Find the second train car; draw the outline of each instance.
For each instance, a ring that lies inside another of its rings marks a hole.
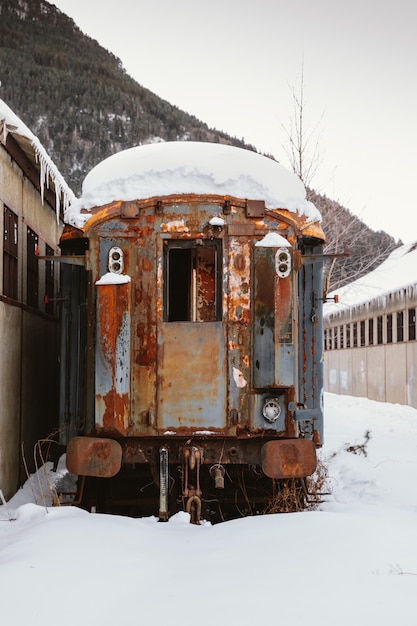
[[[170,142],[135,147],[107,158],[85,177],[82,197],[68,211],[60,248],[62,252],[61,433],[67,448],[67,466],[71,472],[87,479],[83,501],[102,510],[141,515],[156,514],[161,521],[180,510],[188,511],[194,523],[203,518],[213,521],[262,512],[283,484],[290,480],[304,481],[316,468],[316,450],[323,438],[322,375],[322,274],[324,237],[318,211],[306,199],[305,190],[298,178],[273,160],[253,152],[221,144]]]

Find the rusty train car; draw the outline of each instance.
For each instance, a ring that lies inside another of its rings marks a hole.
[[[219,144],[170,142],[129,149],[101,162],[85,179],[82,198],[70,209],[61,241],[62,336],[61,347],[61,435],[67,447],[67,469],[86,479],[82,502],[101,510],[140,515],[158,515],[162,521],[181,509],[190,512],[191,521],[228,519],[241,515],[260,513],[287,480],[303,481],[316,470],[316,448],[323,438],[322,306],[323,234],[318,211],[306,200],[304,187],[296,177],[274,161],[253,152]]]

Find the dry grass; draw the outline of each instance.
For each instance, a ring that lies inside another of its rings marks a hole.
[[[320,456],[318,456],[316,469],[314,473],[305,479],[306,491],[306,508],[313,511],[323,501],[323,497],[330,495],[332,490],[328,470],[327,462]]]
[[[54,483],[49,477],[47,464],[50,458],[52,445],[57,445],[56,437],[59,431],[54,431],[44,439],[40,440],[35,444],[33,453],[35,470],[35,475],[30,475],[24,451],[24,443],[22,442],[21,448],[22,460],[30,487],[32,491],[33,499],[36,504],[40,504],[46,508],[51,505],[54,506],[60,506],[60,498]],[[36,486],[32,483],[36,481]]]
[[[305,510],[312,510],[316,509],[326,495],[330,495],[331,491],[327,465],[321,458],[318,458],[317,466],[313,475],[304,479],[294,479],[278,480],[274,481],[274,493],[264,510],[264,514],[297,512]]]
[[[278,480],[274,480],[274,493],[264,510],[264,514],[277,513],[285,513],[301,511],[305,509],[304,496],[304,491],[301,480],[292,478],[293,479]]]

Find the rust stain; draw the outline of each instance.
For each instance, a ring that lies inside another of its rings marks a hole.
[[[152,260],[146,257],[143,257],[142,260],[142,267],[143,271],[153,271],[154,267]]]
[[[122,434],[126,434],[128,421],[129,409],[129,393],[121,394],[118,394],[115,389],[111,389],[102,399],[105,407],[102,419],[103,428],[110,431],[116,431]]]
[[[101,285],[99,288],[99,296],[98,313],[100,333],[99,340],[102,346],[103,356],[107,358],[110,362],[114,353],[114,348],[116,339],[121,329],[122,320],[122,316],[114,314],[118,311],[122,312],[127,310],[129,305],[129,285]]]
[[[292,330],[293,300],[292,279],[291,275],[287,278],[281,278],[275,277],[275,291],[276,295],[275,300],[275,326],[277,339],[281,342],[292,342]]]
[[[129,395],[128,391],[130,371],[130,283],[120,285],[100,285],[97,289],[97,313],[98,317],[97,342],[99,352],[97,370],[98,389],[106,390],[96,394],[96,419],[107,430],[115,430],[120,433],[125,433],[129,420]]]
[[[312,441],[307,439],[295,439],[291,440],[270,441],[264,444],[262,448],[262,468],[264,472],[268,477],[277,479],[296,478],[300,478],[308,476],[314,472],[316,465],[316,454],[315,447]]]
[[[104,439],[93,437],[75,437],[68,442],[66,457],[66,464],[69,471],[74,474],[83,476],[110,477],[114,476],[121,469],[122,449],[120,445],[117,441],[110,439]]]

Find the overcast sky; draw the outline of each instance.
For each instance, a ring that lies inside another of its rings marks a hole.
[[[311,186],[321,193],[339,201],[375,229],[381,229],[406,242],[417,240],[417,203],[415,194],[417,127],[417,89],[416,70],[417,48],[415,0],[285,0],[213,0],[206,2],[191,0],[118,0],[114,4],[98,0],[55,0],[54,4],[73,19],[82,30],[120,58],[127,72],[140,84],[209,125],[253,144],[259,151],[270,153],[286,165],[284,125],[288,130],[293,114],[293,90],[299,91],[302,63],[304,58],[304,123],[308,133],[317,129],[321,154],[320,166]]]

